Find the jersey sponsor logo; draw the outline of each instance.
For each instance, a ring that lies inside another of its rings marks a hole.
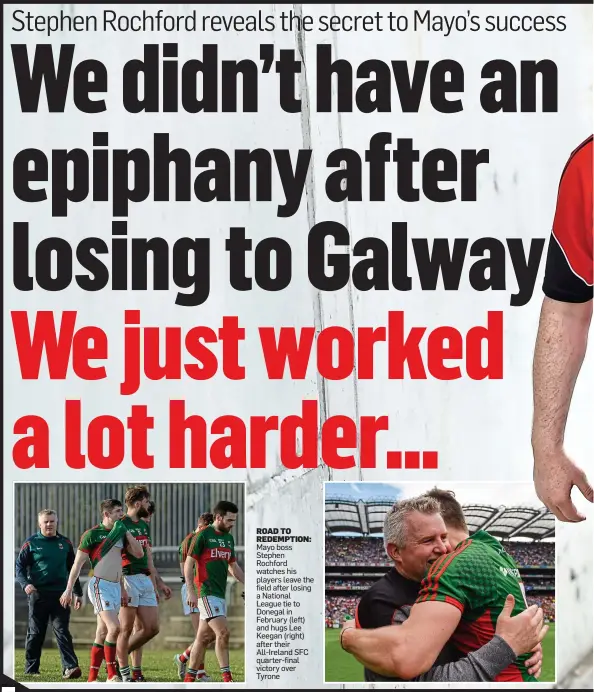
[[[210,551],[210,557],[215,559],[230,560],[231,556],[231,550],[228,548],[212,548]]]
[[[520,573],[518,569],[516,568],[509,568],[501,566],[499,567],[500,571],[506,576],[515,578],[519,580],[520,578]]]

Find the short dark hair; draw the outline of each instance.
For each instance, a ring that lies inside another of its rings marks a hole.
[[[139,485],[137,486],[133,486],[128,488],[125,495],[125,502],[128,507],[133,506],[136,502],[144,500],[146,498],[150,498],[150,493],[146,485]]]
[[[446,527],[468,532],[468,528],[462,507],[459,502],[455,499],[455,493],[450,490],[443,490],[436,487],[424,494],[427,496],[434,499],[439,503],[440,511]]]
[[[155,502],[151,500],[149,503],[147,510],[149,514],[149,515],[153,515],[155,511]]]
[[[214,517],[212,513],[202,513],[198,519],[198,523],[202,523],[208,525],[212,524],[214,521]]]
[[[224,516],[228,513],[238,513],[238,509],[237,505],[229,501],[221,500],[223,501],[219,501],[213,509],[212,514],[215,516],[219,515]]]
[[[106,499],[101,502],[100,509],[102,517],[105,512],[111,512],[117,508],[122,507],[122,502],[116,499]]]

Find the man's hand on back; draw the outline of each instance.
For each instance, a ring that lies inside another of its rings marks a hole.
[[[548,630],[548,625],[544,625],[544,615],[542,609],[534,604],[518,615],[511,617],[515,602],[513,595],[508,595],[504,606],[497,620],[496,633],[507,643],[517,656],[535,651],[537,646],[541,643]]]

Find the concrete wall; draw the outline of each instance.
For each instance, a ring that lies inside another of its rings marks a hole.
[[[248,481],[248,580],[253,583],[255,565],[249,562],[250,547],[255,550],[256,526],[283,525],[314,539],[296,558],[317,583],[305,607],[307,644],[312,652],[302,672],[283,685],[318,687],[322,679],[323,527],[322,484],[323,480],[423,480],[530,481],[531,359],[540,303],[539,287],[526,307],[510,308],[509,297],[515,289],[510,261],[507,292],[477,294],[463,281],[459,292],[358,292],[348,287],[338,293],[319,293],[307,284],[307,232],[314,222],[333,219],[349,226],[354,241],[369,234],[387,239],[392,221],[408,221],[411,235],[433,237],[547,237],[551,226],[559,177],[570,151],[591,133],[592,93],[592,11],[590,6],[514,5],[515,14],[566,15],[568,30],[561,34],[463,34],[448,37],[426,32],[400,35],[296,33],[174,35],[152,34],[151,41],[178,41],[180,58],[192,58],[202,42],[218,42],[226,59],[258,58],[260,42],[302,50],[305,66],[299,86],[312,102],[315,92],[314,45],[331,42],[336,55],[357,64],[367,58],[420,60],[456,59],[466,67],[465,111],[451,117],[435,113],[426,101],[419,114],[320,114],[311,105],[295,116],[279,110],[273,78],[261,81],[259,114],[129,115],[118,105],[119,69],[124,61],[141,55],[146,34],[54,36],[50,42],[76,41],[76,58],[101,57],[110,74],[109,112],[89,118],[70,108],[67,116],[20,114],[8,44],[41,41],[43,37],[12,33],[6,22],[6,174],[10,180],[9,163],[22,148],[91,147],[91,132],[109,130],[112,147],[151,146],[153,131],[170,131],[172,143],[196,152],[204,148],[314,148],[314,173],[299,211],[290,219],[277,219],[274,203],[137,204],[130,217],[130,234],[211,237],[213,257],[211,298],[196,310],[174,306],[174,292],[123,295],[108,291],[87,294],[73,287],[57,295],[39,290],[20,294],[6,280],[7,309],[78,309],[82,322],[99,324],[114,342],[121,338],[124,308],[141,308],[143,324],[218,327],[222,315],[237,315],[247,332],[241,360],[249,367],[246,382],[232,382],[221,375],[201,383],[148,382],[133,397],[119,398],[116,379],[122,371],[121,349],[110,351],[110,380],[86,384],[70,375],[66,382],[21,382],[13,340],[6,342],[7,386],[11,402],[10,422],[29,412],[44,416],[53,430],[60,431],[64,398],[83,399],[85,418],[105,413],[126,417],[131,404],[147,403],[161,432],[150,439],[158,465],[141,476],[148,483],[164,479]],[[267,382],[257,339],[258,326],[383,326],[390,309],[405,310],[407,326],[451,324],[462,330],[485,322],[487,309],[505,310],[504,380],[488,382],[387,381],[385,367],[378,366],[374,381],[323,382],[312,367],[304,381]],[[331,472],[323,466],[305,473],[287,470],[280,464],[276,443],[269,446],[266,470],[167,472],[167,400],[184,396],[188,410],[212,419],[221,414],[285,416],[299,411],[301,399],[319,398],[322,419],[338,413],[353,416],[390,414],[391,430],[380,438],[379,459],[389,449],[439,449],[440,465],[438,471],[389,471],[378,469]],[[382,203],[331,204],[324,194],[325,157],[338,146],[364,151],[372,134],[381,130],[412,139],[423,152],[436,147],[491,149],[491,162],[479,174],[479,202],[403,204],[395,196]],[[592,650],[592,515],[585,524],[558,526],[558,670],[563,678]],[[519,59],[553,58],[559,68],[559,113],[487,115],[475,103],[480,84],[478,67],[492,58]],[[276,234],[292,243],[293,283],[281,293],[237,292],[228,287],[224,243],[228,227],[244,225],[254,242]],[[76,204],[67,219],[51,219],[47,203],[27,206],[6,189],[6,222],[29,220],[33,242],[51,234],[63,234],[71,240],[84,234],[109,237],[111,216],[108,205]],[[594,361],[589,355],[577,385],[568,428],[568,449],[584,465],[592,458],[590,383]],[[65,467],[63,441],[58,431],[51,438],[52,469],[35,472],[35,482],[73,480],[73,472]],[[311,15],[386,12],[388,7],[325,5],[295,6],[296,11]],[[201,5],[200,13],[254,13],[258,8],[276,17],[290,5],[230,6]],[[255,682],[254,640],[247,636],[246,673]],[[31,475],[5,465],[5,481],[31,480]],[[119,482],[139,477],[127,460],[117,472]],[[43,12],[88,12],[82,5],[49,6]],[[9,493],[4,499],[5,527],[17,510]],[[12,637],[10,624],[5,622],[5,660],[11,661]],[[104,483],[105,473],[88,467],[83,480]],[[6,234],[5,271],[11,276],[12,239]],[[12,604],[13,584],[5,580],[5,603]],[[190,5],[168,5],[168,13],[189,12]],[[447,15],[465,13],[468,6],[449,6]],[[11,459],[11,434],[6,434],[5,459]],[[255,614],[247,601],[248,628]],[[411,15],[414,8],[401,6],[399,12]],[[472,8],[481,17],[493,10]]]

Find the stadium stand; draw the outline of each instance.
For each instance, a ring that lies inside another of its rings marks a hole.
[[[325,562],[326,566],[325,585],[326,592],[325,611],[326,627],[337,628],[345,615],[354,616],[355,609],[362,592],[385,573],[391,563],[385,552],[381,535],[385,514],[392,506],[393,500],[380,499],[362,502],[338,498],[327,498],[325,509]],[[471,533],[483,528],[499,539],[518,564],[525,587],[528,604],[537,603],[543,608],[546,618],[553,623],[555,619],[555,565],[554,516],[547,510],[519,507],[493,507],[485,505],[464,505],[464,512]],[[337,534],[351,533],[347,536]]]

